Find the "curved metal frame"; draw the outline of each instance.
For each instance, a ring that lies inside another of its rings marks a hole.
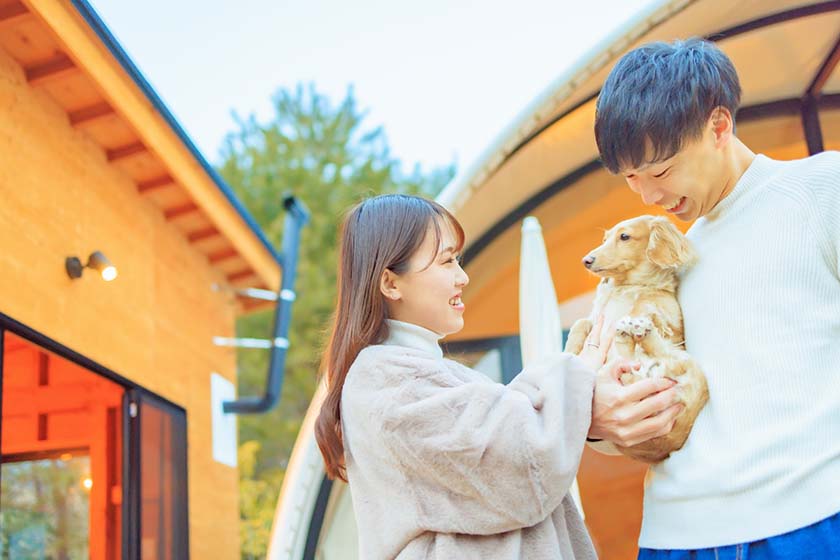
[[[327,507],[333,486],[333,481],[324,475],[319,488],[317,498],[308,529],[302,560],[315,560],[316,556],[317,546],[320,540],[321,532],[325,518]]]

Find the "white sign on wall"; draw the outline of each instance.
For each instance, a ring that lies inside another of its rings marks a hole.
[[[213,371],[211,377],[212,440],[213,454],[214,460],[232,467],[237,467],[237,429],[236,414],[223,412],[223,402],[236,400],[236,387],[232,382]]]

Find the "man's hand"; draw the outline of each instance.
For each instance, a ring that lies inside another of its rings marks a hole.
[[[644,379],[624,387],[619,380],[621,375],[639,367],[637,363],[623,361],[606,364],[597,374],[592,409],[592,420],[588,438],[606,440],[619,445],[627,447],[667,434],[671,431],[676,417],[684,406],[678,400],[674,381],[666,378]]]

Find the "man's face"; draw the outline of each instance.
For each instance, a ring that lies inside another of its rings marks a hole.
[[[700,138],[686,143],[677,154],[666,160],[650,164],[646,164],[634,169],[626,169],[621,172],[631,189],[640,195],[645,205],[658,205],[682,221],[692,221],[712,210],[723,197],[726,187],[726,168],[723,153],[713,127],[707,126]]]

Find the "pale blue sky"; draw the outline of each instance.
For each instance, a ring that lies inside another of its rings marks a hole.
[[[453,0],[294,0],[143,0],[89,0],[107,25],[209,161],[217,164],[223,136],[235,128],[231,111],[264,119],[271,115],[270,98],[279,87],[312,82],[336,104],[351,83],[360,106],[368,110],[367,128],[383,124],[394,156],[408,168],[419,162],[426,168],[456,161],[459,170],[469,166],[498,135],[542,91],[582,55],[651,0],[485,0],[480,2]]]

